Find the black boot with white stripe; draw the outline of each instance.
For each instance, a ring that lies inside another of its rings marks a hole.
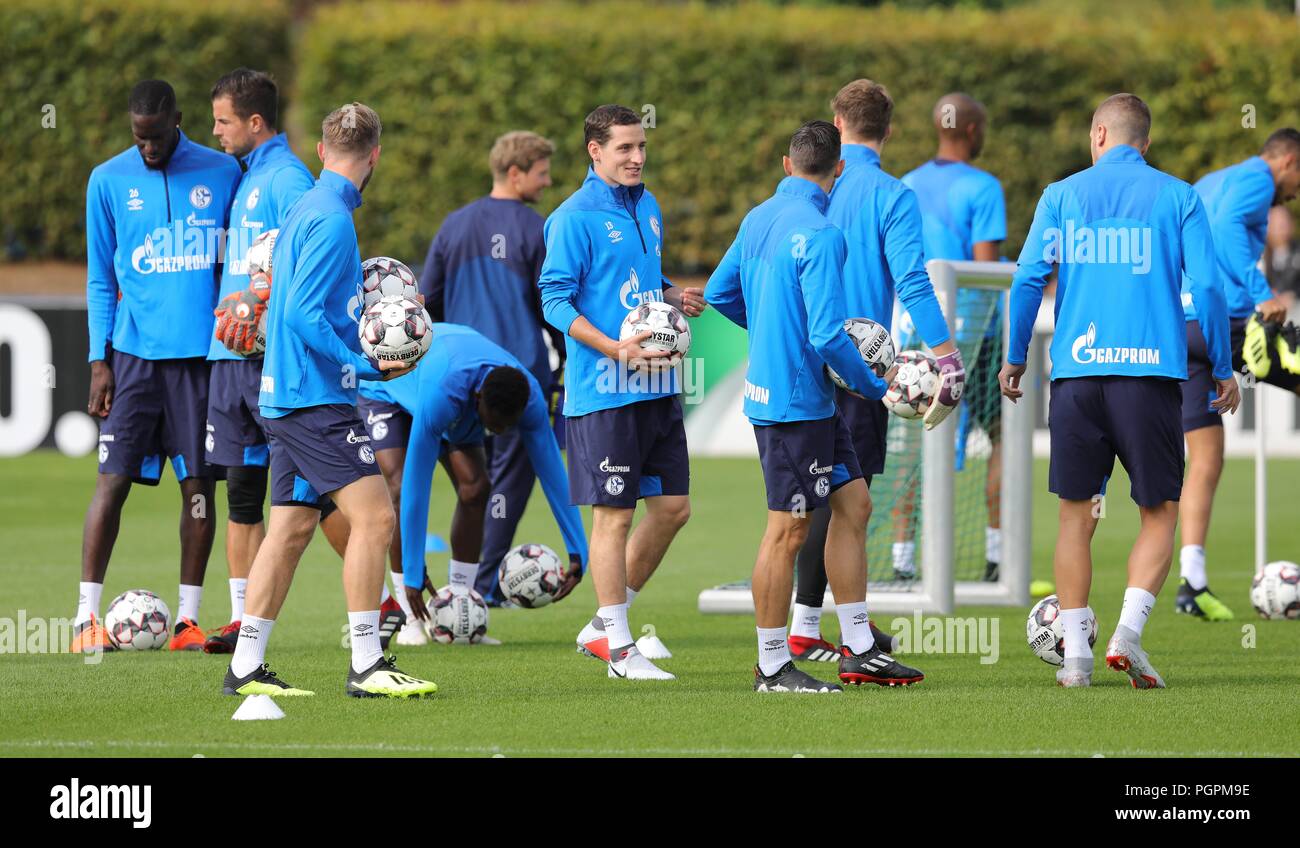
[[[873,683],[883,686],[905,686],[917,683],[924,679],[923,673],[916,669],[901,664],[877,645],[873,646],[862,654],[855,654],[845,646],[841,646],[840,651],[839,677],[842,682],[858,685],[865,683]]]
[[[766,693],[829,694],[843,693],[841,686],[816,679],[797,668],[792,661],[788,661],[770,676],[763,674],[759,667],[755,666],[755,674],[754,691]]]

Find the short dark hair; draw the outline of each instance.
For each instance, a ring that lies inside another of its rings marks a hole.
[[[129,114],[144,116],[171,115],[176,112],[176,97],[173,87],[164,80],[151,79],[138,82],[131,90],[128,103]]]
[[[492,369],[485,378],[480,391],[484,404],[490,409],[511,421],[517,420],[522,413],[529,399],[530,391],[528,380],[519,369],[508,366],[499,366]]]
[[[221,97],[229,97],[234,111],[239,118],[246,121],[254,114],[259,114],[271,129],[278,127],[278,88],[273,78],[268,73],[241,67],[221,77],[212,88],[211,99],[215,100]]]
[[[1294,153],[1300,156],[1300,132],[1293,128],[1287,127],[1273,131],[1260,150],[1260,156],[1279,156]]]
[[[598,107],[586,116],[584,123],[584,145],[594,140],[602,146],[608,142],[611,135],[611,127],[625,125],[641,125],[641,117],[634,111],[627,107],[615,104],[606,104]]]
[[[840,132],[832,123],[822,120],[813,120],[802,125],[792,136],[789,149],[789,155],[795,171],[812,176],[823,177],[833,173],[841,157],[841,143]]]
[[[1149,139],[1152,119],[1149,107],[1140,97],[1130,93],[1121,93],[1110,96],[1099,105],[1094,114],[1091,125],[1094,129],[1098,124],[1106,123],[1109,130],[1119,137],[1115,140],[1120,143],[1144,143]]]
[[[885,86],[868,79],[858,79],[843,86],[830,103],[832,112],[843,120],[846,130],[851,134],[869,141],[882,141],[890,126],[894,103]]]

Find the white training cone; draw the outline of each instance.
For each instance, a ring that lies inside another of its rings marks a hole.
[[[285,714],[269,695],[249,695],[232,716],[233,720],[274,720],[283,718]]]
[[[656,635],[651,634],[640,637],[636,642],[636,647],[643,656],[651,660],[660,660],[672,658],[672,654],[663,642]]]

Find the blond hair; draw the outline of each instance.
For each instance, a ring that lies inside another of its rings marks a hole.
[[[868,79],[858,79],[842,87],[831,102],[832,112],[843,120],[845,128],[849,134],[870,141],[882,141],[889,127],[894,104],[887,90],[883,85]]]
[[[326,146],[335,152],[354,155],[366,155],[379,145],[382,125],[379,115],[371,108],[359,102],[353,102],[336,109],[327,116],[322,123],[322,140]]]
[[[554,144],[545,138],[535,133],[527,131],[511,131],[497,138],[489,154],[489,164],[495,180],[502,180],[506,177],[511,166],[517,167],[523,172],[529,172],[536,162],[549,158],[554,154],[555,148]]]

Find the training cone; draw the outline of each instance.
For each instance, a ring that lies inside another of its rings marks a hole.
[[[258,695],[249,695],[235,712],[231,719],[239,721],[248,720],[274,720],[283,718],[285,714],[269,695]]]
[[[669,659],[673,656],[664,643],[655,635],[645,635],[636,641],[636,647],[641,654],[648,659],[655,660]]]

